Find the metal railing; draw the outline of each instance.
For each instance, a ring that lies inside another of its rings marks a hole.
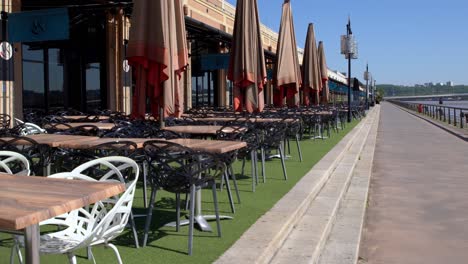
[[[395,100],[389,100],[389,102],[405,108],[419,113],[440,121],[445,122],[449,124],[461,128],[468,128],[468,108],[454,107],[442,105],[425,104],[406,102]]]

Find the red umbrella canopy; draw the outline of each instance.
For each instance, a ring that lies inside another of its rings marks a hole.
[[[136,80],[136,89],[133,98],[132,117],[144,118],[146,112],[147,100],[149,100],[151,107],[151,111],[154,116],[158,116],[161,108],[165,116],[181,116],[183,109],[183,88],[180,82],[181,75],[188,63],[188,57],[187,42],[183,10],[181,0],[160,0],[156,1],[140,0],[134,0],[132,19],[128,49],[128,61],[133,67]]]
[[[313,103],[317,105],[319,104],[319,93],[322,88],[322,83],[318,53],[314,29],[314,25],[310,22],[308,29],[304,51],[304,56],[302,69],[304,70],[302,75],[303,79],[303,100],[305,105],[310,105],[310,98],[312,98]]]
[[[319,61],[321,77],[322,85],[321,102],[327,104],[329,101],[329,97],[330,97],[329,93],[328,78],[328,69],[325,55],[324,46],[322,41],[319,42],[318,51]]]
[[[302,81],[297,50],[293,18],[290,0],[285,0],[283,5],[277,50],[277,60],[275,72],[275,77],[277,88],[274,94],[274,102],[275,106],[281,107],[283,104],[285,90],[288,106],[295,107],[299,105],[299,89]]]
[[[255,111],[262,111],[264,106],[263,87],[267,76],[260,27],[257,4],[257,0],[237,0],[233,38],[230,63],[228,73],[228,79],[234,83],[233,93],[234,95],[234,107],[235,111],[240,111],[244,108],[251,113]]]

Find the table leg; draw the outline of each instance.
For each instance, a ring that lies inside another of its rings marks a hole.
[[[25,241],[26,264],[40,264],[39,247],[40,242],[39,225],[37,224],[29,226],[24,229]]]

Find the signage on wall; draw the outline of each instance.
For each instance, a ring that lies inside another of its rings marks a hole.
[[[130,71],[130,65],[128,64],[128,60],[124,60],[123,63],[123,71],[127,73]]]
[[[13,50],[12,45],[8,42],[5,41],[0,43],[0,58],[2,58],[4,60],[9,60],[12,58],[13,54]]]
[[[13,43],[18,42],[36,42],[40,41],[63,40],[69,39],[69,17],[67,8],[59,8],[55,9],[48,9],[20,12],[9,14],[8,21],[8,33],[9,41]]]

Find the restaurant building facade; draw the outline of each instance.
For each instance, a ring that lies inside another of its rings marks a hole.
[[[131,108],[132,82],[131,70],[126,63],[126,48],[131,22],[132,0],[2,0],[0,6],[2,13],[2,32],[0,84],[2,88],[0,99],[0,112],[21,118],[26,111],[37,111],[50,112],[56,109],[70,108],[90,113],[93,109],[109,109],[129,113]],[[227,79],[227,69],[235,15],[235,7],[223,0],[185,0],[184,5],[188,43],[191,63],[183,77],[185,92],[186,109],[196,106],[226,106],[232,104],[232,85]],[[262,38],[269,77],[265,92],[265,103],[270,104],[273,98],[272,71],[274,67],[278,35],[274,30],[262,25]],[[342,78],[329,79],[343,86]],[[301,62],[303,50],[299,49],[299,58]],[[11,51],[11,58],[2,55]]]

